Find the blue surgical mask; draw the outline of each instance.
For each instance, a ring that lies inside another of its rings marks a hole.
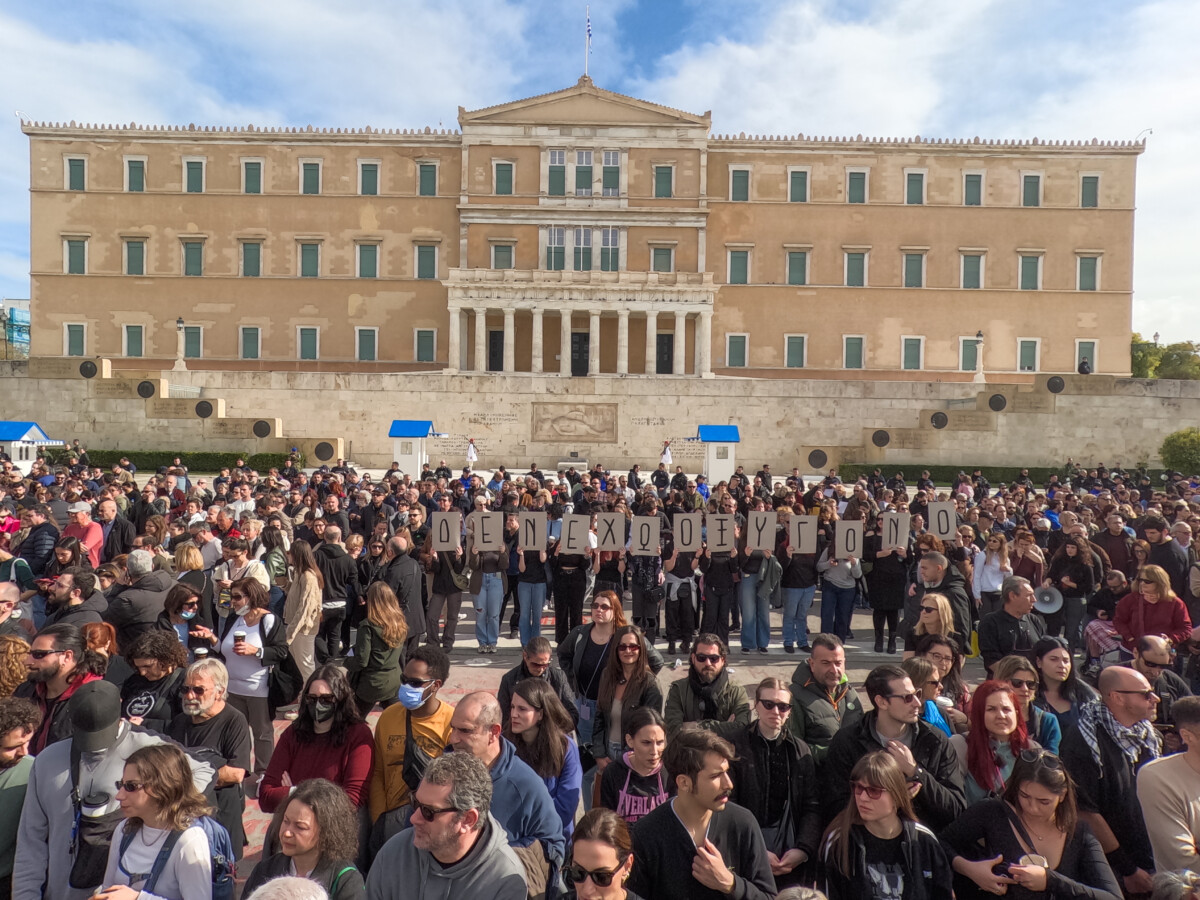
[[[401,704],[405,708],[411,711],[420,708],[426,700],[425,695],[426,689],[420,687],[407,685],[402,685],[398,692],[398,700]]]
[[[180,612],[180,617],[186,620],[190,620],[196,618],[197,612],[193,610],[184,610]]]

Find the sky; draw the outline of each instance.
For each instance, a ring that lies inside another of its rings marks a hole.
[[[1200,340],[1200,323],[1189,305],[1200,292],[1200,202],[1200,2],[1188,0],[599,0],[589,6],[593,38],[588,72],[598,86],[696,113],[712,110],[713,132],[835,135],[1130,140],[1143,136],[1148,145],[1138,164],[1133,326],[1146,336],[1160,331],[1163,341]],[[286,0],[215,0],[193,5],[147,0],[36,3],[0,0],[0,297],[28,297],[28,146],[18,119],[99,123],[412,127],[455,127],[458,106],[473,109],[568,87],[583,73],[586,5],[582,0]]]

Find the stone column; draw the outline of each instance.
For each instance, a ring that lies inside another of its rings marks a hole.
[[[590,310],[589,315],[589,344],[588,375],[593,376],[599,374],[599,368],[600,316],[600,310]]]
[[[532,321],[531,344],[532,351],[531,362],[531,373],[543,373],[543,312],[539,307],[532,311]]]
[[[486,308],[476,308],[474,312],[475,328],[474,371],[481,374],[487,371],[487,337],[486,320],[487,312]]]
[[[648,376],[656,373],[657,335],[657,312],[652,310],[646,313],[645,364],[645,372]]]
[[[675,310],[675,317],[673,357],[673,375],[684,375],[686,370],[685,362],[686,333],[686,311]]]
[[[460,329],[462,312],[457,308],[449,308],[448,344],[448,358],[447,371],[453,373],[458,371],[461,354],[461,344]]]
[[[617,366],[616,370],[619,375],[628,375],[628,350],[629,338],[628,334],[629,320],[629,309],[620,309],[618,313],[618,333]]]
[[[569,308],[565,308],[560,311],[560,375],[565,376],[571,376],[571,334],[572,330],[571,319],[572,313]]]
[[[712,311],[702,311],[699,315],[696,334],[696,344],[698,352],[698,360],[697,373],[700,377],[707,378],[713,377],[711,366],[711,337]]]
[[[504,317],[503,372],[508,373],[515,371],[515,309],[508,308],[503,311]]]

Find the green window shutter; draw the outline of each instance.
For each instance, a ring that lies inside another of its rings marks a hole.
[[[436,253],[436,247],[429,245],[420,245],[417,249],[417,279],[437,279]]]
[[[859,337],[849,337],[844,339],[844,368],[849,369],[859,369],[863,368],[863,338]]]
[[[574,249],[574,271],[590,271],[592,268],[592,247],[587,247],[576,246]]]
[[[371,244],[361,244],[359,247],[359,278],[377,278],[378,249],[377,245]]]
[[[1094,341],[1081,341],[1077,343],[1077,353],[1076,366],[1077,368],[1085,357],[1094,370],[1096,359],[1096,346]]]
[[[805,285],[807,282],[807,252],[802,251],[788,252],[788,269],[787,276],[789,285]]]
[[[417,331],[416,340],[417,362],[435,362],[435,331],[426,329],[421,329]]]
[[[317,359],[318,332],[316,328],[299,328],[299,358],[303,360],[313,360]]]
[[[546,266],[548,270],[555,271],[561,271],[565,269],[565,248],[560,246],[547,246],[547,261]]]
[[[790,173],[789,194],[789,202],[807,202],[808,198],[808,171],[794,171]]]
[[[923,254],[915,253],[906,253],[904,256],[904,286],[907,288],[918,288],[923,287]]]
[[[1097,265],[1098,261],[1096,257],[1080,257],[1078,262],[1079,268],[1079,291],[1097,291]]]
[[[962,272],[962,289],[981,289],[982,255],[963,255]]]
[[[262,191],[262,166],[260,162],[246,162],[244,165],[244,192],[247,194],[260,194]]]
[[[360,186],[362,195],[378,195],[378,164],[363,164],[361,167],[361,184]]]
[[[422,196],[436,196],[437,192],[437,166],[434,164],[421,164],[419,167],[419,194]]]
[[[254,242],[247,242],[242,245],[242,255],[243,266],[242,275],[248,277],[259,277],[261,269],[261,244]]]
[[[74,191],[82,191],[86,189],[86,162],[82,159],[70,159],[68,162],[68,189]]]
[[[302,173],[302,193],[308,195],[316,195],[320,193],[320,183],[321,177],[320,164],[316,163],[304,163]]]
[[[258,359],[260,355],[260,330],[256,327],[248,327],[242,329],[242,359]]]
[[[847,202],[858,204],[866,203],[866,182],[867,174],[864,172],[850,172],[848,176]]]
[[[143,331],[142,326],[125,326],[126,346],[126,351],[125,355],[128,357],[143,357]]]
[[[1019,367],[1021,371],[1035,371],[1037,359],[1037,343],[1031,340],[1029,341],[1021,341],[1019,351]]]
[[[362,329],[358,331],[358,337],[357,358],[361,361],[375,361],[377,357],[376,344],[377,332],[373,329]]]
[[[127,164],[128,166],[127,178],[128,184],[128,191],[133,192],[144,192],[145,188],[144,169],[144,161],[140,160],[129,160]]]
[[[68,274],[86,274],[86,242],[81,240],[71,240],[67,242],[68,246]]]
[[[495,166],[495,193],[498,195],[511,195],[513,192],[513,167],[511,163],[497,163]]]
[[[184,242],[184,276],[201,276],[203,273],[203,242]]]
[[[203,192],[204,186],[204,178],[203,163],[199,161],[188,161],[186,165],[186,191],[192,193],[198,193]]]
[[[553,196],[565,196],[565,166],[561,165],[550,165],[548,175],[548,195]]]
[[[731,186],[731,201],[745,202],[749,201],[749,189],[750,173],[748,170],[741,169],[732,171]]]
[[[735,250],[729,252],[729,284],[748,284],[748,251],[744,250]]]
[[[1081,206],[1084,208],[1094,208],[1098,207],[1098,200],[1099,176],[1084,176],[1081,181]]]
[[[620,170],[619,166],[603,166],[602,171],[602,192],[604,196],[615,196],[619,195]]]
[[[81,356],[85,355],[85,329],[83,325],[79,324],[67,324],[67,356]]]
[[[671,272],[671,258],[672,252],[670,248],[653,248],[652,253],[652,270],[656,272]]]
[[[906,204],[911,205],[922,205],[924,202],[924,173],[908,173],[906,181]]]
[[[1027,175],[1023,177],[1023,186],[1022,205],[1026,207],[1036,207],[1040,206],[1040,176],[1036,175]]]
[[[727,367],[746,367],[747,363],[746,343],[747,339],[745,335],[729,335],[727,339],[728,348],[727,359]]]
[[[914,338],[904,338],[903,355],[903,369],[908,370],[919,370],[921,367],[921,340]]]
[[[804,362],[805,338],[802,336],[794,336],[787,336],[785,365],[789,368],[800,368],[804,367]]]
[[[866,254],[861,252],[846,253],[846,286],[865,286],[865,264]]]
[[[960,371],[976,371],[978,360],[978,342],[974,339],[968,339],[960,342],[961,350],[961,354]]]
[[[1036,256],[1022,256],[1020,259],[1020,290],[1038,290],[1038,280],[1040,257]]]
[[[493,268],[498,269],[509,269],[513,268],[513,249],[512,245],[497,245],[493,247]]]
[[[202,329],[197,326],[185,326],[184,331],[184,356],[187,358],[200,358],[202,346]]]
[[[673,170],[671,166],[656,166],[654,170],[654,196],[657,198],[671,198],[673,195]]]
[[[971,206],[978,206],[982,205],[982,175],[978,174],[966,174],[964,184],[964,205]]]
[[[144,251],[145,245],[143,241],[126,241],[126,274],[131,275],[144,275]]]
[[[593,179],[593,167],[589,165],[577,165],[575,171],[576,176],[575,183],[575,191],[577,196],[588,196],[592,193]]]
[[[601,247],[601,271],[619,271],[619,248],[611,247]]]
[[[301,277],[318,277],[319,273],[319,244],[301,244]]]

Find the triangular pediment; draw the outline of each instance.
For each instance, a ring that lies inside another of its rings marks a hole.
[[[581,126],[662,126],[710,128],[712,114],[697,115],[598,88],[585,75],[576,85],[563,90],[468,112],[460,106],[458,120],[463,129],[472,125],[531,125],[554,124]]]

